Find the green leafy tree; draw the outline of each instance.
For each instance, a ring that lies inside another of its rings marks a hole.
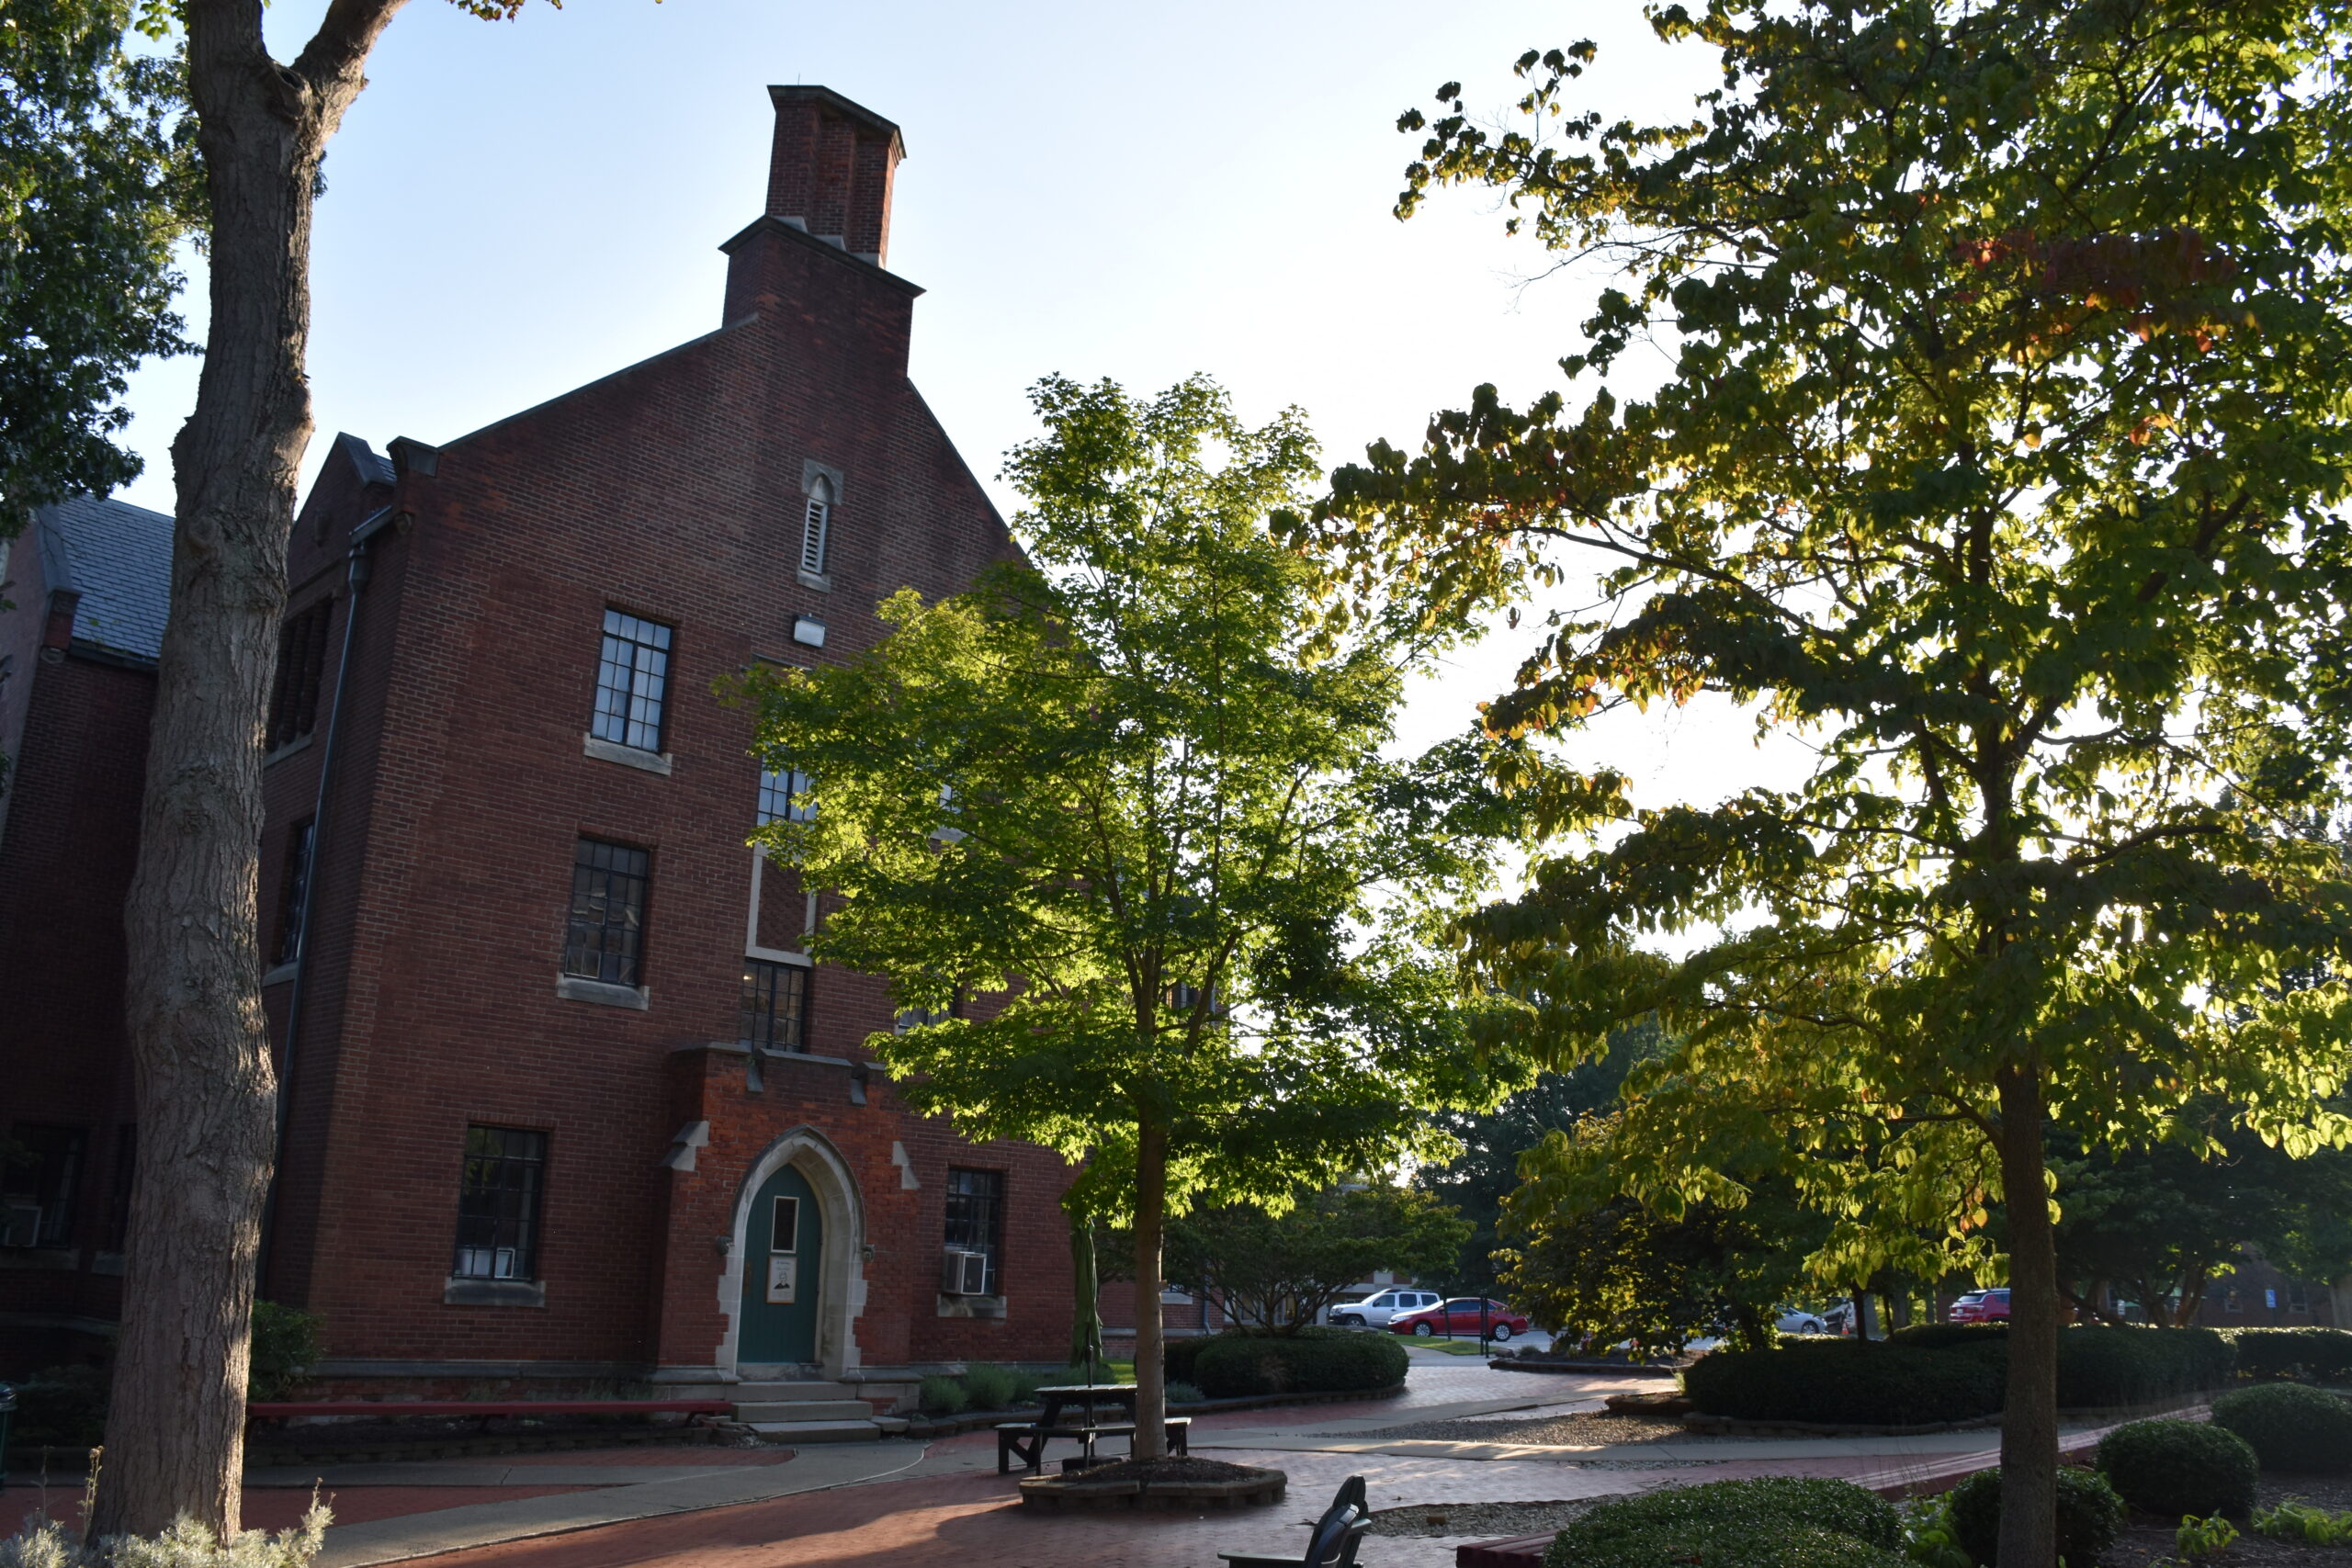
[[[1808,777],[1709,805],[1635,809],[1618,777],[1516,773],[1533,819],[1597,837],[1533,868],[1525,894],[1466,924],[1472,965],[1497,992],[1532,998],[1521,1032],[1553,1043],[1555,1066],[1595,1053],[1612,1022],[1655,1013],[1676,1041],[1667,1084],[1625,1113],[1651,1156],[1623,1175],[1637,1190],[1736,1203],[1739,1189],[1690,1156],[1718,1122],[1761,1118],[1796,1143],[1799,1197],[1838,1218],[1824,1247],[1854,1257],[1932,1222],[1958,1255],[2007,1269],[2014,1307],[2003,1448],[2002,1563],[2043,1568],[2054,1561],[2056,1275],[2044,1141],[2053,1121],[2109,1147],[2158,1141],[2199,1096],[2242,1104],[2247,1129],[2300,1156],[2348,1132],[2325,1104],[2346,1073],[2346,881],[2340,853],[2276,830],[2332,803],[2345,717],[2346,366],[2345,15],[2261,0],[2216,15],[2185,0],[2127,5],[1718,2],[1654,13],[1660,35],[1718,51],[1722,82],[1685,121],[1611,124],[1571,105],[1591,46],[1524,58],[1526,129],[1488,131],[1447,87],[1400,211],[1447,184],[1503,191],[1512,221],[1562,254],[1620,269],[1563,367],[1586,391],[1510,409],[1489,387],[1433,422],[1419,454],[1376,446],[1300,536],[1370,581],[1330,623],[1409,604],[1437,626],[1558,584],[1579,551],[1600,567],[1599,613],[1548,607],[1545,638],[1487,721],[1498,735],[1566,727],[1604,707],[1720,695],[1814,749]],[[1985,1209],[2007,1197],[2007,1257],[1988,1258]],[[1656,932],[1680,934],[1670,963],[1633,951]],[[2328,980],[2288,993],[2274,977],[2314,965]]]
[[[1414,1183],[1455,1207],[1474,1227],[1447,1272],[1426,1275],[1450,1292],[1490,1293],[1500,1287],[1494,1257],[1504,1202],[1520,1187],[1521,1157],[1544,1144],[1550,1134],[1567,1130],[1584,1117],[1613,1104],[1631,1067],[1662,1047],[1663,1040],[1653,1021],[1642,1021],[1615,1031],[1605,1055],[1562,1072],[1544,1072],[1527,1088],[1510,1096],[1491,1111],[1442,1111],[1436,1118],[1439,1127],[1461,1144],[1462,1153],[1443,1166],[1426,1166],[1415,1173]]]
[[[182,322],[170,307],[181,282],[172,265],[172,247],[195,217],[195,164],[181,106],[179,62],[125,51],[130,0],[27,0],[11,6],[0,36],[0,538],[17,532],[29,509],[81,491],[103,494],[137,477],[141,461],[114,440],[130,416],[119,403],[128,371],[146,357],[183,352]]]
[[[1449,1206],[1422,1190],[1378,1182],[1306,1194],[1280,1213],[1249,1203],[1211,1208],[1170,1220],[1165,1250],[1167,1280],[1183,1289],[1216,1294],[1236,1321],[1264,1330],[1293,1333],[1310,1324],[1349,1287],[1383,1269],[1423,1277],[1453,1266],[1473,1227]]]
[[[812,948],[820,958],[888,977],[899,1005],[941,1020],[869,1043],[920,1109],[948,1113],[967,1136],[1026,1138],[1088,1163],[1079,1211],[1133,1227],[1141,1453],[1158,1451],[1164,1402],[1159,1314],[1164,1217],[1196,1201],[1289,1205],[1297,1188],[1452,1151],[1425,1109],[1490,1102],[1503,1089],[1464,1049],[1451,964],[1430,948],[1431,913],[1458,909],[1484,886],[1499,805],[1484,784],[1486,749],[1466,739],[1407,761],[1386,755],[1408,644],[1376,636],[1309,650],[1310,565],[1268,529],[1317,476],[1314,447],[1295,410],[1252,430],[1211,381],[1194,378],[1151,400],[1048,378],[1033,394],[1046,433],[1011,454],[1006,473],[1030,501],[1015,529],[1035,565],[1004,565],[971,592],[928,605],[904,591],[880,607],[888,635],[843,664],[752,677],[764,758],[813,773],[813,820],[763,830],[770,853],[834,896]]]

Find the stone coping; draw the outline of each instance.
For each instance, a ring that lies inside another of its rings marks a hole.
[[[1283,1500],[1288,1476],[1279,1470],[1251,1468],[1251,1475],[1218,1482],[1091,1482],[1083,1471],[1058,1476],[1027,1477],[1018,1483],[1023,1506],[1045,1512],[1088,1512],[1160,1509],[1181,1511],[1267,1506]]]

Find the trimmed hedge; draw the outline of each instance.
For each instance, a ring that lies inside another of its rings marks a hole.
[[[2235,1434],[2252,1449],[2264,1470],[2337,1474],[2352,1468],[2352,1401],[2324,1390],[2279,1382],[2228,1393],[2212,1401],[2212,1425]]]
[[[1700,1359],[1684,1374],[1685,1388],[1701,1412],[1744,1419],[1906,1426],[1964,1420],[1998,1414],[2004,1404],[2008,1339],[2005,1327],[1936,1324],[1901,1331],[1887,1343],[1804,1341],[1761,1351],[1716,1351]],[[2079,1326],[2060,1334],[2057,1394],[2060,1407],[2075,1409],[2128,1406],[2225,1385],[2234,1362],[2230,1343],[2212,1330]]]
[[[2166,1515],[2245,1514],[2254,1506],[2258,1466],[2255,1450],[2237,1435],[2216,1426],[2187,1420],[2147,1420],[2121,1425],[2102,1438],[2098,1450],[2098,1467],[2125,1501],[2144,1512]]]
[[[1162,1361],[1166,1378],[1170,1381],[1194,1382],[1194,1363],[1200,1354],[1222,1336],[1197,1336],[1182,1338],[1168,1338],[1163,1341]]]
[[[2090,1564],[2119,1537],[2127,1517],[2124,1501],[2099,1473],[2063,1465],[2057,1472],[2057,1530],[2059,1557],[2067,1563]],[[1990,1568],[1996,1557],[2002,1495],[2001,1471],[1996,1467],[1970,1475],[1946,1495],[1949,1514],[1957,1541],[1974,1562]]]
[[[1678,1487],[1599,1504],[1562,1530],[1545,1556],[1546,1568],[1893,1568],[1908,1561],[1900,1555],[1901,1518],[1888,1502],[1846,1482],[1815,1478],[1774,1477]]]
[[[1272,1393],[1364,1392],[1391,1387],[1404,1381],[1410,1359],[1405,1348],[1391,1336],[1309,1328],[1294,1335],[1265,1336],[1226,1333],[1208,1338],[1190,1359],[1189,1375],[1182,1377],[1214,1399]]]
[[[2234,1346],[2239,1374],[2260,1381],[2291,1380],[2325,1383],[2352,1382],[2352,1329],[2312,1327],[2255,1327],[2221,1331]]]

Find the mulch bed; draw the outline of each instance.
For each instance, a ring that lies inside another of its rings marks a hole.
[[[1502,1419],[1482,1418],[1402,1424],[1371,1432],[1348,1435],[1385,1439],[1412,1438],[1473,1442],[1579,1447],[1667,1442],[1704,1444],[1729,1440],[1691,1435],[1675,1418],[1584,1412],[1559,1416]]]
[[[1391,1537],[1495,1539],[1531,1536],[1561,1529],[1592,1506],[1593,1498],[1580,1501],[1436,1504],[1422,1504],[1374,1512],[1369,1532],[1374,1536]]]
[[[2352,1568],[2352,1547],[2321,1547],[2299,1541],[2281,1541],[2256,1534],[2245,1521],[2237,1521],[2242,1534],[2225,1551],[2208,1561],[2212,1568]],[[2102,1568],[2147,1568],[2160,1559],[2174,1558],[2177,1517],[2136,1514],[2121,1538],[2101,1559]],[[2266,1475],[2258,1486],[2258,1503],[2265,1507],[2296,1497],[2331,1512],[2352,1510],[2352,1478],[2316,1475],[2277,1477]]]

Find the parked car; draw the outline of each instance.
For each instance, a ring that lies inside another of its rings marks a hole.
[[[1818,1335],[1827,1333],[1828,1329],[1825,1319],[1817,1314],[1802,1311],[1792,1311],[1781,1314],[1776,1326],[1781,1333]]]
[[[1417,1311],[1394,1314],[1386,1324],[1391,1332],[1427,1337],[1441,1334],[1475,1337],[1480,1334],[1482,1323],[1482,1301],[1478,1298],[1453,1298]],[[1499,1342],[1528,1331],[1529,1319],[1499,1301],[1485,1300],[1483,1322],[1487,1337]]]
[[[1955,1303],[1948,1315],[1950,1321],[1955,1323],[1978,1323],[2007,1320],[2010,1315],[2010,1292],[2007,1287],[1966,1293]]]
[[[1357,1327],[1386,1327],[1396,1314],[1437,1306],[1442,1299],[1437,1292],[1407,1288],[1391,1288],[1378,1292],[1361,1302],[1334,1304],[1328,1318],[1333,1325]]]

